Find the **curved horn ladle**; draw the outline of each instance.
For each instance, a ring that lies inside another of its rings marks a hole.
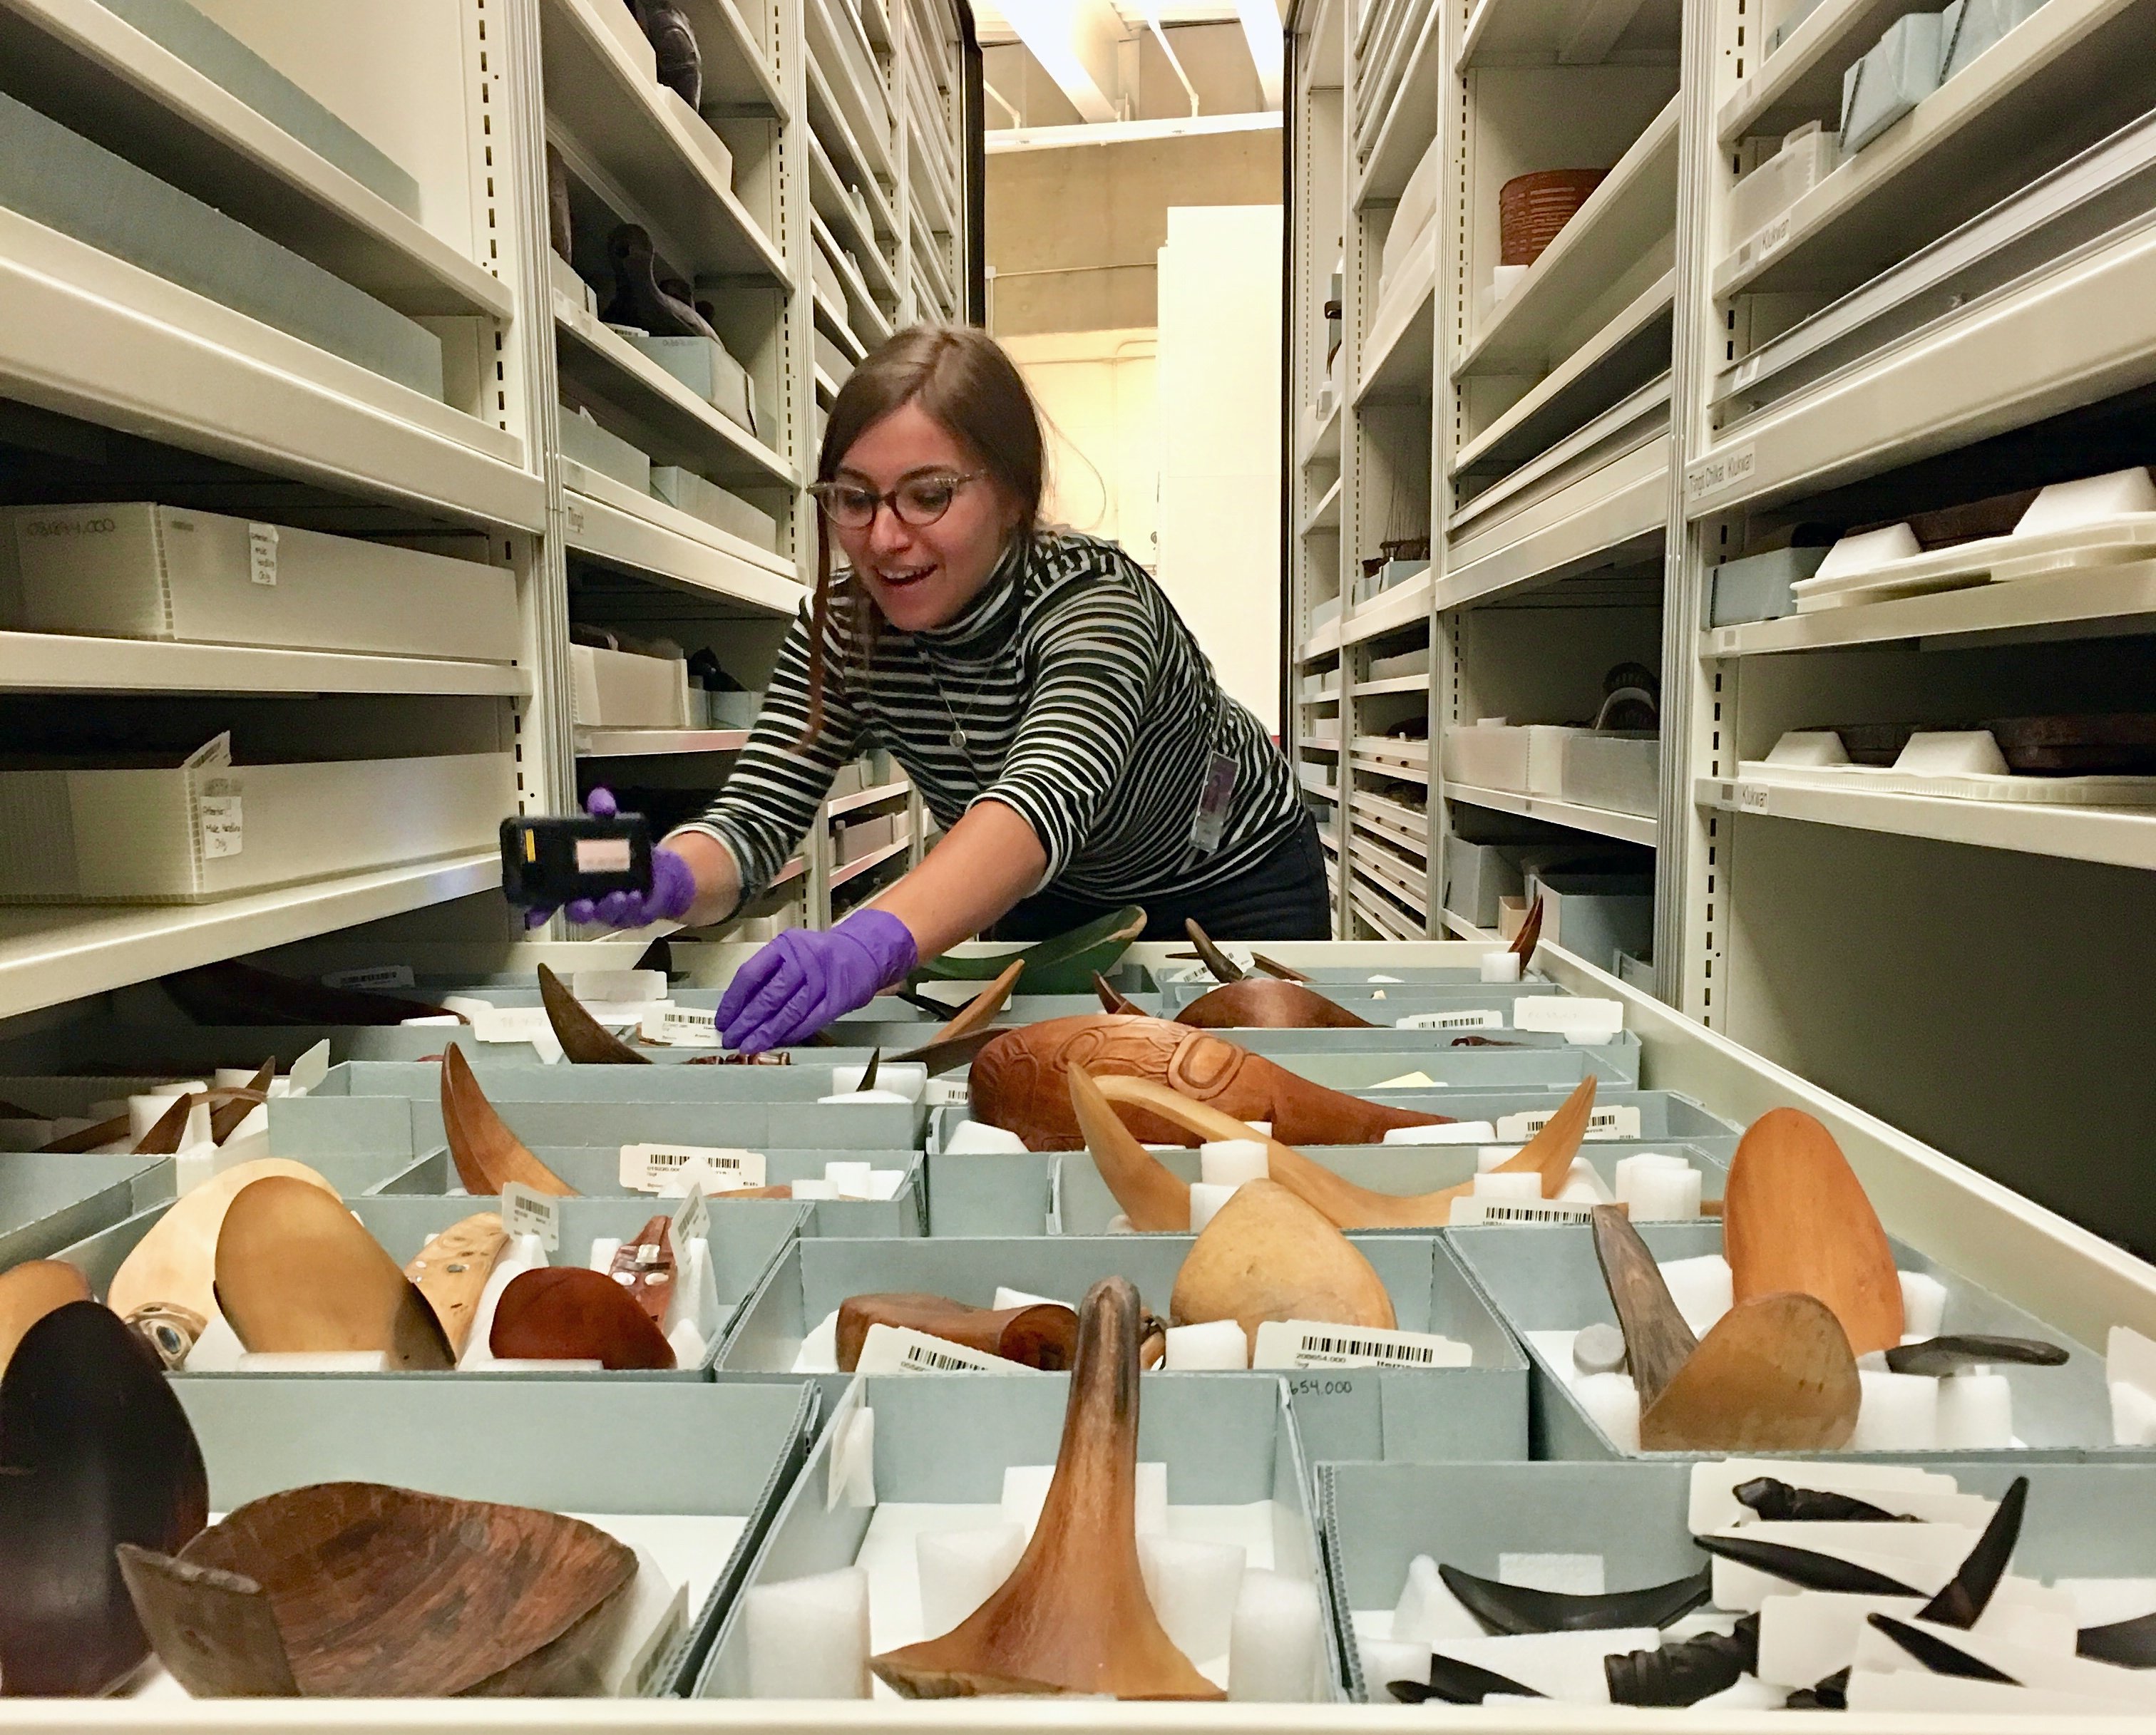
[[[572,1063],[651,1065],[649,1057],[634,1050],[598,1022],[548,966],[541,962],[536,973],[545,1014],[565,1056]]]
[[[498,1195],[506,1183],[514,1181],[557,1197],[573,1197],[576,1192],[537,1160],[504,1123],[481,1089],[459,1046],[452,1044],[444,1052],[441,1069],[440,1106],[450,1154],[465,1191],[475,1196]]]

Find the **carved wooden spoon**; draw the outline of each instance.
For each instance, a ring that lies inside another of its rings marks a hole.
[[[1144,1148],[1114,1111],[1093,1078],[1075,1064],[1066,1072],[1072,1106],[1087,1148],[1103,1180],[1134,1228],[1141,1231],[1187,1231],[1189,1227],[1189,1186]]]
[[[649,1219],[634,1237],[621,1244],[610,1261],[609,1276],[622,1287],[664,1332],[666,1314],[672,1305],[678,1274],[678,1263],[671,1235],[671,1217],[662,1212]]]
[[[573,1197],[576,1191],[540,1163],[506,1127],[485,1096],[460,1048],[453,1045],[444,1053],[439,1101],[447,1140],[454,1165],[466,1192],[475,1196],[498,1194],[506,1183],[514,1181],[554,1196]]]
[[[1298,1029],[1337,1028],[1376,1028],[1337,1002],[1296,982],[1276,978],[1247,977],[1214,988],[1189,1003],[1178,1013],[1176,1022],[1197,1028],[1219,1029],[1249,1028]]]
[[[547,1267],[521,1272],[501,1293],[491,1327],[489,1347],[495,1357],[506,1359],[595,1360],[608,1369],[669,1369],[676,1365],[674,1352],[654,1321],[632,1297],[608,1276],[581,1267]]]
[[[1530,964],[1538,943],[1543,920],[1543,901],[1538,896],[1533,906],[1527,914],[1520,929],[1507,949],[1521,959],[1521,970],[1523,974]]]
[[[486,1284],[509,1240],[499,1214],[489,1211],[466,1217],[430,1239],[405,1268],[404,1274],[433,1308],[454,1357],[460,1357],[470,1336]]]
[[[70,1302],[93,1299],[85,1276],[73,1265],[54,1260],[33,1260],[14,1266],[0,1276],[0,1373],[3,1372],[25,1334],[43,1317]]]
[[[252,1183],[234,1199],[221,1225],[216,1255],[216,1292],[226,1317],[245,1348],[258,1352],[384,1352],[393,1370],[438,1370],[454,1366],[455,1357],[432,1307],[409,1279],[337,1198],[296,1178],[274,1176]]]
[[[1281,1141],[1261,1135],[1246,1123],[1150,1081],[1108,1075],[1097,1081],[1097,1091],[1106,1102],[1144,1109],[1152,1117],[1171,1122],[1204,1142],[1248,1139],[1265,1144],[1269,1176],[1316,1208],[1342,1229],[1432,1227],[1448,1224],[1454,1200],[1472,1195],[1471,1181],[1420,1195],[1394,1195],[1362,1188]],[[1496,1167],[1499,1173],[1538,1172],[1545,1199],[1561,1191],[1589,1123],[1597,1085],[1590,1074],[1527,1146]],[[1126,1151],[1121,1164],[1129,1167]]]
[[[287,1159],[268,1158],[233,1165],[184,1195],[165,1211],[121,1263],[107,1290],[107,1305],[123,1319],[132,1321],[146,1308],[162,1306],[180,1309],[203,1322],[216,1317],[218,1307],[213,1289],[217,1247],[224,1217],[234,1199],[248,1186],[264,1178],[282,1177],[298,1180],[336,1199],[336,1189],[317,1172]]]
[[[1219,983],[1229,984],[1245,980],[1247,973],[1217,947],[1194,918],[1187,918],[1184,926],[1200,959]]]
[[[180,1149],[192,1110],[204,1100],[201,1096],[184,1093],[174,1096],[170,1106],[134,1147],[133,1154],[162,1156],[176,1154]]]
[[[1102,973],[1097,971],[1093,973],[1093,985],[1105,1012],[1113,1014],[1124,1015],[1133,1014],[1144,1015],[1141,1008],[1112,985]]]
[[[1389,1294],[1368,1260],[1327,1218],[1289,1190],[1270,1180],[1250,1180],[1236,1188],[1195,1240],[1178,1274],[1170,1301],[1170,1324],[1179,1326],[1233,1318],[1241,1326],[1253,1352],[1260,1325],[1269,1321],[1310,1320],[1391,1330],[1397,1322]]]
[[[1816,1119],[1798,1110],[1779,1107],[1763,1116],[1747,1130],[1732,1159],[1724,1190],[1724,1251],[1732,1271],[1733,1296],[1738,1301],[1773,1292],[1795,1291],[1815,1296],[1833,1312],[1856,1354],[1893,1348],[1901,1343],[1904,1322],[1900,1282],[1887,1238],[1871,1204],[1833,1137]]]
[[[837,1360],[841,1372],[855,1372],[868,1331],[875,1324],[903,1327],[1044,1371],[1060,1371],[1070,1367],[1075,1349],[1076,1317],[1073,1310],[1059,1303],[1034,1303],[1004,1309],[978,1308],[941,1296],[916,1292],[888,1292],[852,1296],[840,1305],[837,1329]]]
[[[1146,1591],[1137,1551],[1136,1496],[1142,1324],[1138,1294],[1127,1279],[1109,1276],[1091,1287],[1079,1308],[1077,1347],[1056,1467],[1031,1541],[1013,1573],[972,1615],[947,1634],[870,1658],[876,1675],[906,1698],[938,1698],[1012,1693],[1103,1694],[1129,1699],[1219,1700],[1225,1697],[1174,1645],[1161,1626]]]
[[[550,1025],[566,1057],[573,1063],[650,1065],[650,1058],[634,1049],[598,1021],[547,965],[540,963],[536,973],[542,1004]]]

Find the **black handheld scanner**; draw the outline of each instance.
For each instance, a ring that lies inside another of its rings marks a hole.
[[[500,828],[504,892],[511,902],[523,906],[555,907],[579,898],[596,899],[614,891],[649,892],[653,884],[652,844],[649,827],[643,814],[624,813],[609,817],[506,819]]]

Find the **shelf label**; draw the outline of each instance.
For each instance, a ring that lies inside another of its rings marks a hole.
[[[1791,213],[1784,212],[1781,216],[1758,232],[1753,244],[1758,260],[1763,264],[1789,241],[1791,231]]]
[[[877,1322],[870,1326],[858,1358],[856,1372],[864,1374],[903,1374],[963,1372],[1006,1373],[1033,1373],[1040,1371],[1021,1363],[910,1328]]]
[[[1758,783],[1740,783],[1730,786],[1734,806],[1738,810],[1764,814],[1769,811],[1770,791],[1767,784]]]
[[[410,965],[399,963],[347,969],[329,973],[320,978],[324,986],[347,990],[378,991],[416,987],[415,978]]]
[[[1756,455],[1754,446],[1748,444],[1695,465],[1687,471],[1686,484],[1686,499],[1694,500],[1749,480],[1754,472]]]
[[[1419,1368],[1471,1366],[1473,1361],[1471,1347],[1438,1334],[1338,1325],[1318,1321],[1265,1321],[1259,1326],[1251,1364],[1254,1368],[1301,1368],[1373,1364]]]
[[[537,1235],[545,1250],[551,1254],[558,1250],[560,1243],[560,1200],[524,1184],[509,1181],[502,1189],[500,1209],[503,1228],[511,1236],[527,1234]]]
[[[250,521],[249,527],[250,578],[254,584],[275,588],[278,582],[278,554],[279,529],[275,525]]]
[[[634,1191],[658,1193],[686,1184],[699,1186],[705,1193],[721,1193],[766,1185],[766,1158],[764,1154],[735,1147],[703,1147],[639,1143],[620,1147],[618,1176],[621,1184]]]

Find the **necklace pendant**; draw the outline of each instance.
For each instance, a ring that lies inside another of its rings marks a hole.
[[[968,744],[968,737],[963,727],[954,726],[948,738],[951,747],[962,752],[966,750]]]

